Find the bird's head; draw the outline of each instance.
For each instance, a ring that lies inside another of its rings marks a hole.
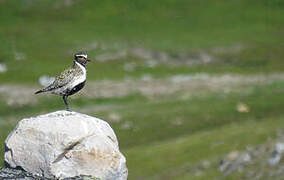
[[[74,60],[84,66],[85,66],[87,62],[91,61],[92,60],[88,59],[88,57],[86,53],[80,52],[78,54],[77,52],[74,56]]]

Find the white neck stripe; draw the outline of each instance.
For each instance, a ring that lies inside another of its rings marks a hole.
[[[86,59],[87,59],[87,55],[83,54],[78,54],[80,55],[76,55],[76,57],[81,56],[85,58]]]
[[[85,75],[86,73],[86,68],[82,65],[76,61],[74,62],[81,68],[84,73]]]

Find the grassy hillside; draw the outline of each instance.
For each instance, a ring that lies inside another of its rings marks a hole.
[[[70,61],[73,53],[79,50],[88,50],[90,57],[110,51],[115,48],[119,50],[134,47],[140,47],[157,51],[162,50],[168,52],[174,56],[181,51],[194,52],[201,50],[209,52],[216,48],[223,49],[211,54],[221,60],[210,66],[199,67],[198,72],[203,71],[218,72],[279,71],[283,70],[283,25],[283,10],[281,0],[265,1],[227,1],[223,0],[216,2],[207,0],[201,2],[197,0],[185,1],[181,0],[177,1],[99,1],[87,0],[75,1],[69,6],[60,1],[42,0],[28,1],[3,0],[0,7],[0,20],[1,24],[0,35],[0,62],[5,62],[9,69],[8,73],[0,75],[0,81],[5,82],[34,82],[42,74],[51,74],[60,72]],[[138,72],[124,72],[122,67],[125,61],[132,61],[132,57],[126,57],[117,62],[98,62],[94,65],[90,65],[89,79],[114,78],[121,79],[127,75],[136,77],[142,74]],[[197,72],[196,68],[184,68],[180,66],[170,67],[166,65],[160,67],[153,71],[151,68],[142,65],[141,69],[157,76],[166,76],[170,74],[176,74],[180,71],[187,73]],[[240,51],[232,53],[229,47],[240,46]],[[109,66],[114,66],[111,71],[107,70]],[[101,47],[93,47],[95,42]],[[16,61],[23,56],[24,61]]]
[[[107,0],[103,1],[93,0],[63,1],[43,0],[1,0],[0,5],[0,65],[6,66],[7,72],[0,72],[0,135],[1,142],[0,161],[3,161],[4,148],[3,143],[8,134],[22,118],[58,110],[64,107],[61,98],[54,96],[33,96],[32,93],[39,88],[39,77],[43,75],[53,76],[72,64],[73,54],[78,51],[86,50],[93,62],[88,65],[88,75],[87,90],[75,97],[71,97],[70,103],[73,110],[101,118],[109,122],[117,134],[122,152],[126,155],[129,172],[129,179],[173,179],[177,180],[200,179],[249,179],[257,175],[248,176],[243,172],[232,172],[229,176],[223,177],[224,173],[219,170],[219,160],[231,152],[244,151],[249,147],[267,146],[279,140],[277,134],[283,131],[284,82],[283,77],[284,63],[283,58],[284,3],[280,0],[220,1],[177,0],[135,1]],[[271,176],[267,173],[262,175],[259,179],[281,179],[280,176]],[[203,161],[211,164],[203,166]],[[252,165],[256,169],[261,167]]]
[[[284,92],[284,84],[282,81],[271,84],[237,90],[230,93],[207,93],[202,96],[195,96],[188,98],[184,98],[182,94],[171,96],[149,99],[140,95],[132,95],[121,98],[108,98],[90,99],[82,98],[72,100],[73,109],[80,112],[82,111],[95,116],[99,117],[108,121],[117,133],[122,151],[127,156],[129,171],[129,179],[136,179],[142,178],[147,179],[195,179],[196,177],[190,168],[196,164],[204,160],[210,161],[214,162],[212,166],[203,173],[202,178],[206,179],[220,176],[222,173],[218,171],[218,163],[214,163],[225,154],[235,150],[242,150],[246,147],[266,143],[268,139],[273,139],[276,135],[278,131],[283,131],[283,121],[284,115],[282,109],[284,104],[284,100],[281,96]],[[44,99],[36,105],[10,107],[1,105],[1,138],[3,142],[9,132],[19,119],[30,116],[55,110],[62,108],[58,98]],[[239,112],[237,106],[239,102],[246,103],[250,110],[246,113]],[[114,113],[118,114],[120,120],[116,121],[109,115]],[[4,149],[2,144],[2,154]]]

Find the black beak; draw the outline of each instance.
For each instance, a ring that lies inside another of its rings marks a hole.
[[[87,59],[87,62],[90,62],[91,60],[92,59]]]

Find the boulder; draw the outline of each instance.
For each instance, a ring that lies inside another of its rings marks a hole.
[[[58,178],[62,179],[75,176],[86,175],[105,180],[123,180],[127,179],[128,171],[126,165],[126,159],[119,150],[118,142],[114,132],[107,122],[97,118],[75,112],[63,111],[58,111],[47,114],[21,120],[15,129],[10,133],[5,142],[5,163],[6,167],[21,169],[38,176],[49,178]]]

